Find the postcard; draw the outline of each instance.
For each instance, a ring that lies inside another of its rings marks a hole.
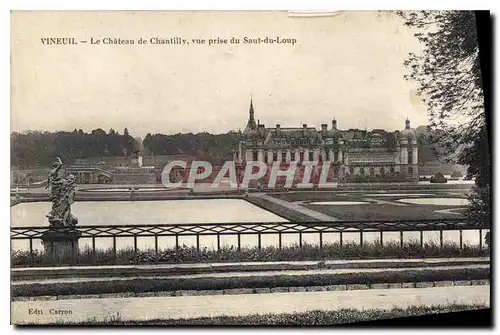
[[[481,20],[489,20],[489,14],[466,11],[19,11],[11,11],[11,268],[11,324],[18,325],[219,325],[256,326],[337,325],[454,312],[489,312],[490,303],[491,164],[488,125],[484,55],[490,46],[481,42]]]

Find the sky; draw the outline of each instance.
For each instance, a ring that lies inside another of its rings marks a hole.
[[[381,128],[390,131],[403,129],[408,117],[413,127],[427,124],[426,106],[416,94],[416,85],[402,77],[408,72],[403,63],[411,52],[420,53],[422,47],[400,18],[389,12],[355,11],[320,17],[295,17],[286,12],[146,12],[12,12],[11,21],[11,131],[43,130],[48,131],[103,128],[107,132],[111,127],[121,133],[126,126],[133,137],[143,137],[148,133],[210,132],[221,133],[245,128],[248,117],[249,102],[253,99],[256,119],[267,126],[300,127],[305,124],[319,128],[322,123],[327,123],[330,130],[332,118],[336,118],[340,129],[357,128]],[[138,45],[137,38],[148,40],[153,37],[166,38],[179,37],[190,41],[190,45]],[[297,39],[295,44],[244,44],[243,38],[274,37]],[[74,37],[77,41],[88,40],[77,45],[43,45],[40,39],[50,37]],[[191,39],[240,38],[240,44],[195,45]],[[135,45],[90,45],[90,40],[107,38],[134,39]]]

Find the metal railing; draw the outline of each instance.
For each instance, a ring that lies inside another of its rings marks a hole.
[[[179,237],[196,236],[196,250],[200,253],[200,237],[207,236],[215,236],[217,245],[216,251],[221,251],[221,236],[237,236],[237,250],[242,248],[241,236],[257,235],[257,248],[262,249],[262,237],[266,235],[278,235],[278,249],[283,248],[283,234],[298,234],[298,246],[302,248],[304,234],[319,234],[319,245],[320,250],[324,245],[323,240],[324,234],[339,233],[339,245],[343,246],[343,235],[347,233],[354,233],[359,234],[359,243],[362,248],[364,241],[364,233],[379,233],[379,242],[383,247],[384,241],[383,232],[399,232],[401,248],[403,244],[403,232],[420,232],[420,246],[424,248],[424,239],[423,232],[428,231],[439,231],[439,246],[443,249],[443,231],[459,231],[459,244],[461,250],[464,246],[463,239],[463,230],[479,230],[479,249],[483,248],[483,230],[490,229],[490,220],[452,219],[436,219],[434,220],[365,221],[300,222],[302,223],[284,222],[244,223],[216,223],[162,224],[140,225],[95,225],[70,227],[11,227],[11,240],[29,240],[29,254],[33,253],[33,241],[41,239],[43,234],[48,231],[78,231],[82,239],[90,239],[92,252],[96,253],[96,239],[112,238],[113,252],[115,257],[117,252],[117,238],[133,238],[133,247],[134,255],[138,254],[138,238],[154,237],[154,248],[156,255],[159,251],[158,237],[175,237],[175,250],[179,249]]]

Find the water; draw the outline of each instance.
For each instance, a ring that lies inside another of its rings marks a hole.
[[[93,189],[84,189],[80,191],[87,192],[117,192],[130,193],[130,188],[97,188]],[[171,191],[170,189],[164,188],[134,188],[134,192],[140,192],[159,191]],[[180,189],[175,189],[176,192]]]
[[[72,211],[79,219],[79,225],[158,224],[181,223],[231,223],[254,222],[284,222],[288,221],[272,213],[243,200],[235,199],[207,199],[203,200],[134,201],[116,201],[76,202],[72,207]],[[36,202],[19,204],[11,207],[11,223],[12,227],[44,226],[48,224],[44,215],[50,211],[51,204],[47,202]],[[464,230],[463,235],[463,244],[479,245],[479,230]],[[261,237],[262,246],[278,246],[279,240],[278,234],[266,234]],[[258,243],[258,235],[241,235],[241,247],[255,247]],[[200,236],[200,247],[217,248],[216,236]],[[138,237],[138,249],[154,248],[154,237]],[[285,246],[299,243],[299,234],[282,234],[282,245]],[[319,244],[319,233],[302,233],[302,243]],[[158,237],[159,248],[171,248],[175,246],[175,237]],[[237,246],[237,235],[222,235],[220,241],[222,246]],[[134,242],[132,237],[117,238],[117,249],[132,248]],[[439,231],[428,231],[423,233],[424,243],[432,242],[439,243]],[[444,242],[459,242],[459,231],[444,231],[443,236]],[[96,249],[106,249],[112,247],[112,238],[96,238]],[[323,244],[339,242],[340,233],[323,233]],[[343,242],[360,243],[360,233],[347,233],[343,233]],[[180,245],[195,246],[196,242],[196,236],[182,236],[178,239]],[[383,232],[384,243],[393,241],[398,242],[400,237],[399,232]],[[368,232],[363,234],[363,242],[373,242],[379,239],[380,232]],[[403,241],[419,241],[420,232],[403,232]],[[13,249],[29,249],[29,241],[14,240],[11,245]],[[81,249],[91,246],[91,239],[82,238],[79,243]],[[33,240],[34,249],[43,250],[43,246],[39,240]],[[482,236],[483,242],[486,231],[484,230]]]
[[[77,202],[72,205],[72,212],[79,220],[79,226],[92,225],[154,224],[185,223],[228,223],[257,222],[286,222],[288,221],[270,212],[260,208],[246,201],[237,199],[205,199],[203,200],[135,201],[99,201],[93,202],[87,201]],[[11,227],[44,226],[49,225],[45,216],[50,210],[52,204],[47,202],[35,202],[31,203],[22,203],[11,207]],[[133,246],[133,238],[117,238],[117,248],[123,248]],[[145,237],[138,239],[138,247],[154,247],[154,238]],[[112,238],[98,238],[96,244],[97,248],[110,248],[112,244]],[[174,245],[174,237],[160,237],[160,247],[170,247]],[[17,240],[12,243],[13,248],[28,248],[28,241],[21,241]],[[195,237],[180,237],[180,243],[195,244]],[[90,245],[90,241],[81,238],[80,248]],[[216,243],[215,237],[201,237],[201,241],[209,239],[210,244]],[[40,241],[34,240],[34,248],[43,249]],[[236,240],[236,236],[222,238],[220,242],[225,242],[226,238],[232,244],[232,239]],[[253,236],[243,236],[242,241],[253,238]]]

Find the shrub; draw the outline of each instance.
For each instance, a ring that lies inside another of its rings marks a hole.
[[[326,244],[321,248],[315,244],[303,243],[302,248],[297,244],[284,246],[280,249],[273,246],[264,247],[260,249],[256,247],[248,248],[244,247],[239,250],[233,246],[221,246],[220,250],[204,247],[198,251],[194,246],[183,245],[178,248],[162,249],[155,253],[154,249],[138,250],[136,254],[132,248],[124,249],[119,249],[115,255],[112,249],[103,250],[99,249],[94,253],[90,247],[81,251],[76,260],[70,260],[67,264],[88,265],[127,264],[175,263],[210,262],[287,261],[297,261],[312,260],[402,258],[445,257],[474,257],[485,256],[489,254],[489,250],[482,250],[477,246],[464,245],[462,249],[455,243],[444,243],[442,247],[436,242],[432,242],[421,245],[419,241],[408,241],[401,245],[399,241],[386,242],[382,247],[377,239],[374,242],[365,242],[362,246],[353,242],[336,243]],[[11,263],[13,267],[30,266],[51,266],[55,263],[41,252],[36,250],[31,254],[27,251],[13,251],[11,255]]]

